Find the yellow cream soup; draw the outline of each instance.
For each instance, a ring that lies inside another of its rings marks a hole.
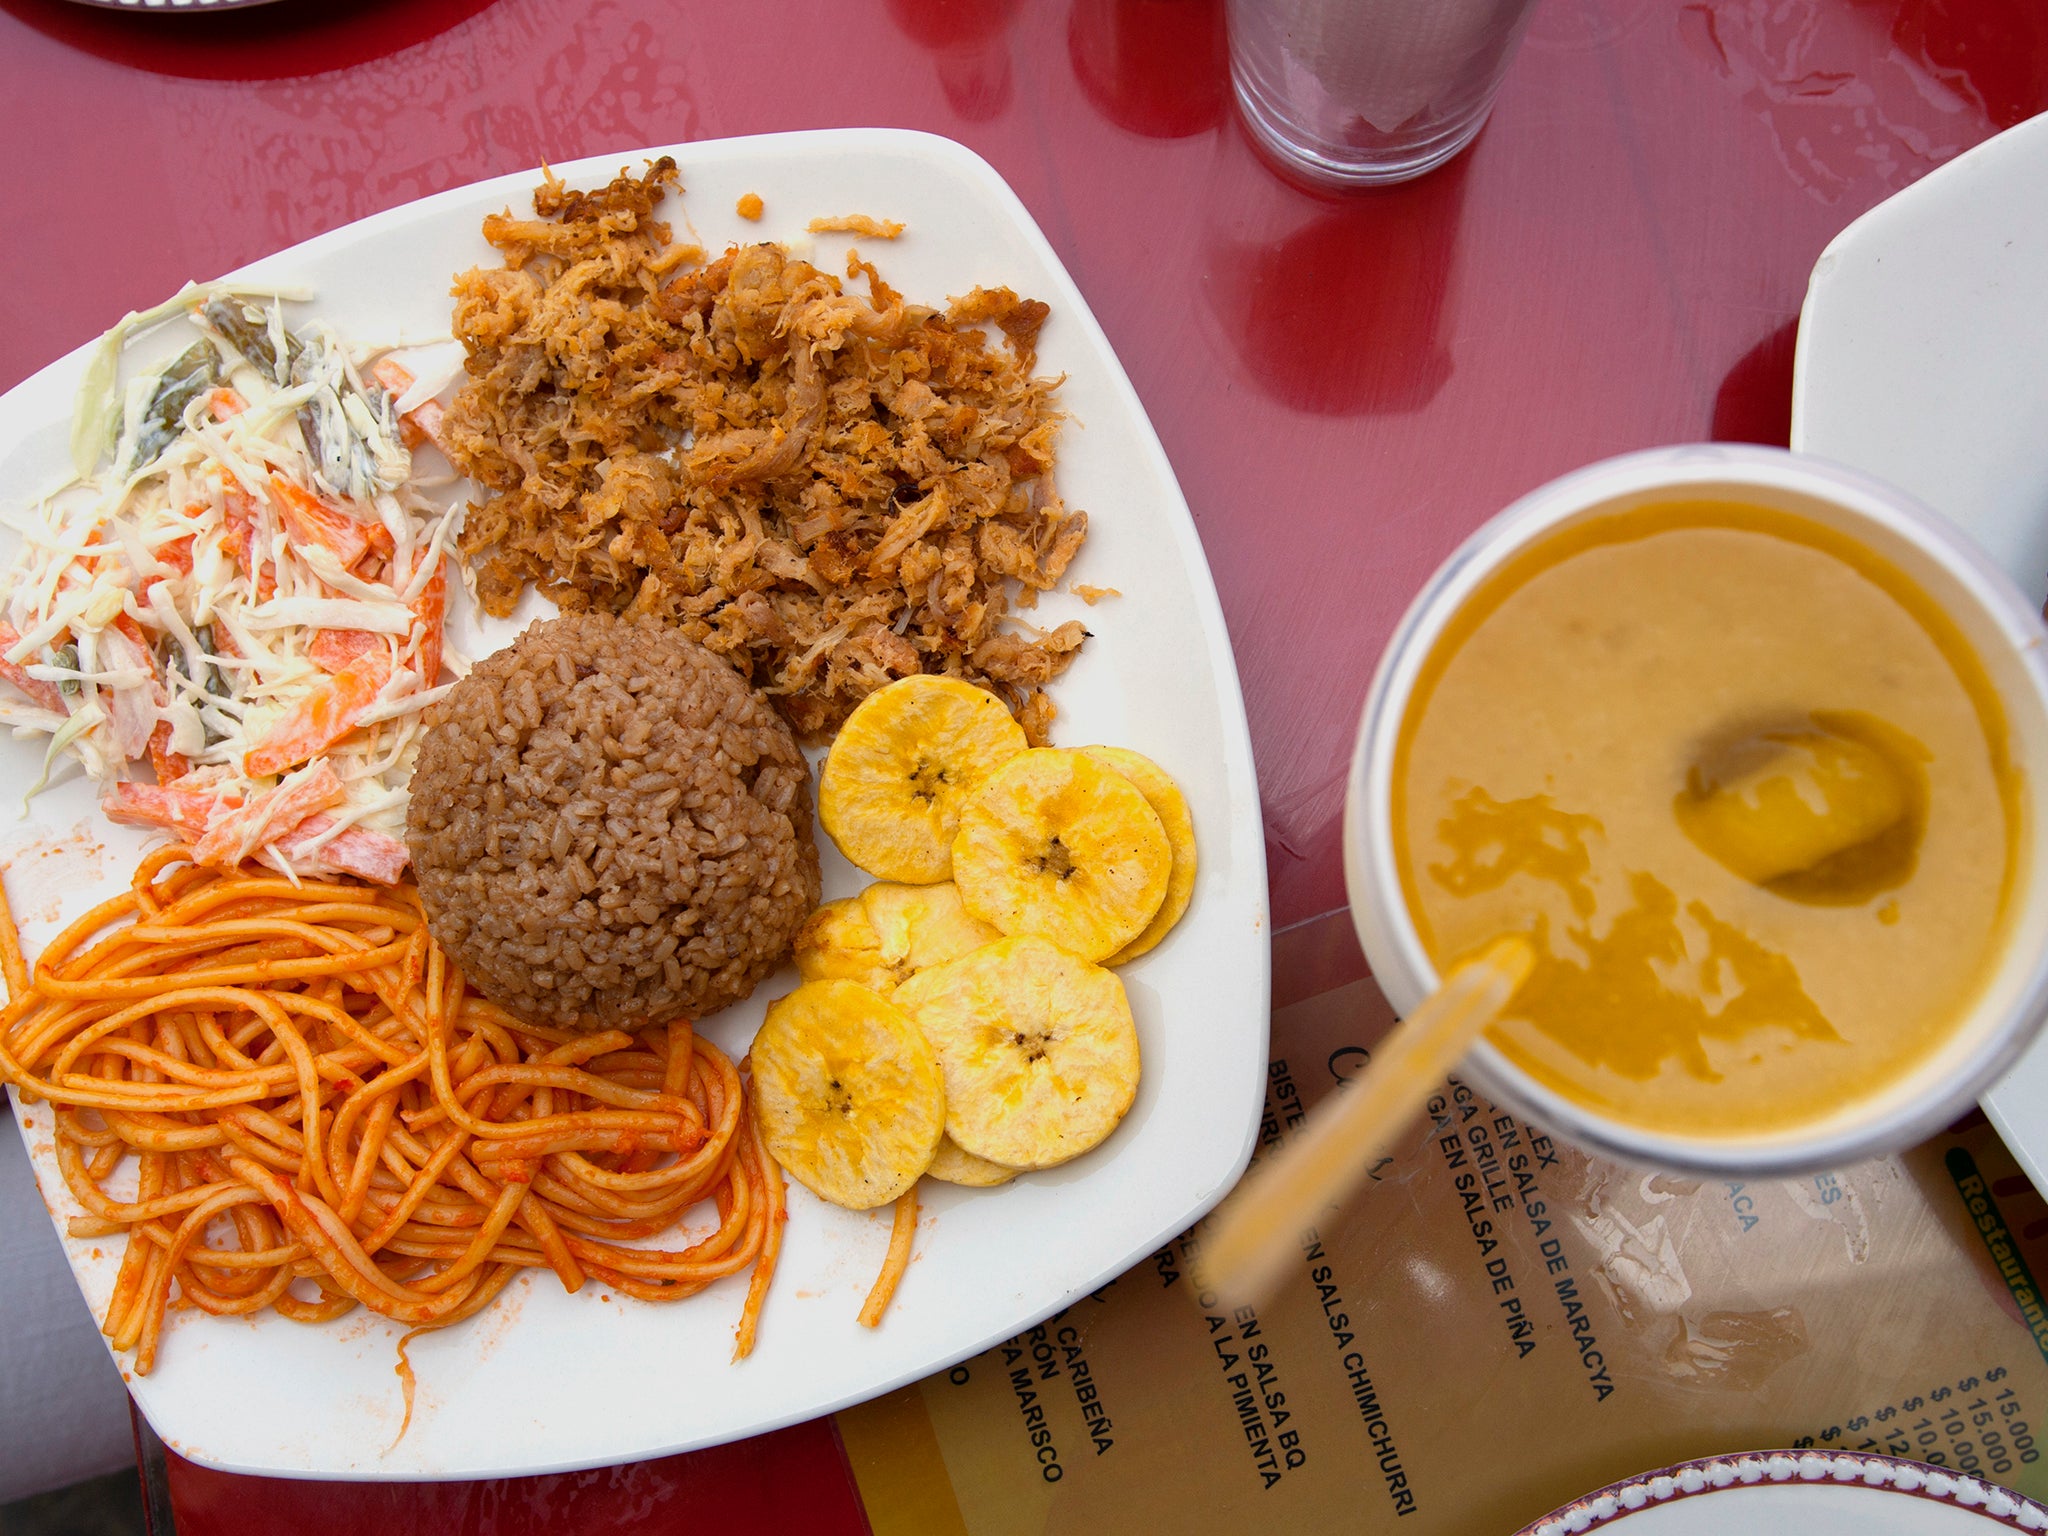
[[[1639,510],[1566,531],[1507,566],[1467,604],[1427,661],[1399,736],[1393,811],[1400,875],[1423,942],[1439,968],[1505,931],[1529,932],[1541,958],[1492,1041],[1540,1082],[1612,1118],[1659,1131],[1728,1136],[1787,1130],[1815,1121],[1907,1074],[1955,1029],[1990,970],[2014,882],[2019,798],[1997,703],[1973,651],[1904,574],[1825,528],[1785,513],[1693,502]]]

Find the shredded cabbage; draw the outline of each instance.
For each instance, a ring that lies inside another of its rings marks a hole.
[[[425,495],[413,475],[404,417],[457,376],[431,348],[401,401],[364,381],[363,365],[326,326],[288,324],[283,303],[309,295],[275,285],[230,281],[188,286],[164,304],[127,316],[98,341],[81,381],[71,440],[76,479],[26,511],[21,548],[0,582],[0,727],[48,737],[38,794],[62,755],[77,758],[125,821],[163,819],[167,798],[146,787],[145,760],[189,819],[203,810],[208,834],[293,876],[328,871],[322,853],[352,829],[400,836],[423,709],[446,690],[421,672],[440,649],[440,618],[424,601],[460,518]],[[307,817],[273,795],[317,770],[334,772],[344,795],[287,857],[276,845]],[[121,355],[131,338],[176,321],[204,340],[171,363],[122,379]]]

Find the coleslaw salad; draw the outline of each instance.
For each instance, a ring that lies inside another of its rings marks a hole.
[[[355,354],[324,324],[287,325],[285,291],[209,283],[126,320],[105,335],[82,387],[71,441],[77,478],[28,509],[21,547],[0,582],[0,725],[48,740],[38,793],[62,758],[74,759],[94,781],[111,820],[167,830],[191,845],[198,862],[230,868],[252,859],[294,878],[343,873],[391,883],[405,870],[405,794],[427,707],[446,691],[443,631],[451,544],[461,510],[435,505],[414,470],[414,452],[436,432],[449,369],[417,375],[396,355]],[[133,336],[172,322],[190,326],[197,338],[167,363],[120,382],[120,355]]]

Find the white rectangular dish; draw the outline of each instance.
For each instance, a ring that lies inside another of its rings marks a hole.
[[[1831,242],[1815,265],[1801,319],[1794,373],[1791,447],[1873,473],[1917,497],[1968,532],[2034,604],[2048,592],[2048,197],[2048,113],[1989,139],[1860,217]],[[1983,1096],[1982,1107],[2039,1189],[2048,1190],[2048,1036],[2043,1037]]]
[[[1257,1135],[1267,1044],[1269,961],[1263,833],[1245,715],[1224,621],[1190,514],[1140,402],[1085,303],[1021,203],[987,164],[951,140],[891,129],[780,135],[622,152],[556,168],[571,185],[590,186],[664,152],[678,159],[686,192],[662,207],[681,241],[791,240],[835,273],[855,243],[908,298],[938,304],[977,285],[1006,286],[1051,304],[1038,367],[1065,376],[1058,481],[1067,503],[1090,512],[1090,537],[1070,577],[1121,591],[1092,609],[1064,593],[1047,597],[1035,622],[1085,615],[1094,636],[1055,690],[1057,744],[1118,743],[1154,757],[1185,789],[1200,842],[1199,882],[1188,914],[1161,946],[1122,971],[1139,1030],[1144,1067],[1135,1106],[1109,1142],[1078,1162],[986,1191],[928,1185],[913,1262],[882,1327],[870,1332],[854,1320],[888,1243],[889,1211],[860,1215],[824,1205],[792,1183],[785,1245],[751,1359],[730,1361],[745,1274],[680,1303],[651,1305],[611,1296],[597,1283],[570,1297],[545,1270],[523,1276],[479,1319],[413,1341],[417,1407],[403,1436],[396,1328],[359,1311],[328,1327],[173,1313],[154,1373],[129,1385],[158,1434],[183,1456],[225,1470],[299,1477],[422,1479],[496,1477],[625,1462],[733,1439],[830,1411],[932,1373],[1018,1331],[1113,1277],[1202,1215],[1237,1179]],[[311,290],[306,306],[354,342],[425,341],[448,331],[451,276],[497,259],[478,231],[487,212],[527,209],[537,170],[450,191],[325,234],[236,274]],[[30,956],[69,918],[124,886],[146,840],[104,820],[88,783],[75,773],[0,825],[0,862]],[[86,362],[82,348],[0,397],[0,513],[13,515],[66,471],[72,402]],[[75,1208],[54,1165],[48,1108],[16,1104],[17,1117],[60,1232]],[[120,1239],[64,1240],[86,1300],[100,1314],[114,1285]],[[701,1028],[737,1058],[771,1000],[795,985],[788,971]],[[852,212],[906,222],[894,243],[801,233],[810,218]],[[477,624],[458,593],[450,604],[450,644],[474,656],[506,643],[521,622]],[[11,801],[38,775],[42,741],[0,741],[0,782]],[[865,883],[820,834],[828,898]],[[751,191],[767,205],[759,224],[739,220],[734,203]]]

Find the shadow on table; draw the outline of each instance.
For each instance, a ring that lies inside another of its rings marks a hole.
[[[1075,0],[1068,17],[1068,54],[1085,97],[1113,124],[1144,137],[1164,139],[1186,137],[1218,126],[1230,109],[1230,86],[1222,0]]]
[[[997,118],[1009,105],[1013,95],[1013,78],[1007,33],[1022,0],[885,0],[888,16],[905,38],[931,55],[946,101],[963,120],[983,123]]]
[[[1249,382],[1285,406],[1321,416],[1403,414],[1425,408],[1450,378],[1454,366],[1444,330],[1471,155],[1401,186],[1334,196],[1299,189],[1268,167],[1234,118],[1221,134],[1205,257],[1208,302]]]
[[[54,0],[0,0],[0,8],[47,37],[108,61],[152,73],[192,79],[267,80],[322,74],[395,54],[446,31],[490,6],[495,0],[357,0],[353,3],[331,3],[327,0],[286,0],[234,9],[139,12]]]
[[[235,1475],[206,1468],[171,1454],[161,1458],[171,1520],[153,1523],[151,1536],[240,1536],[256,1532],[312,1536],[529,1536],[542,1531],[570,1536],[673,1536],[680,1532],[801,1532],[808,1536],[858,1536],[868,1530],[855,1485],[831,1419],[819,1419],[721,1446],[617,1467],[482,1481],[446,1482],[322,1482]]]
[[[1710,433],[1712,440],[1755,443],[1784,447],[1790,440],[1792,382],[1798,323],[1796,316],[1768,334],[1740,358],[1724,377],[1715,397]]]
[[[6,1505],[0,1505],[0,1531],[9,1536],[143,1536],[147,1529],[140,1483],[134,1470],[124,1470]]]

